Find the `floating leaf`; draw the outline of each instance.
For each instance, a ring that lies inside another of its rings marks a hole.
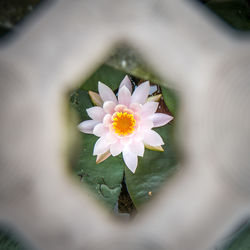
[[[171,114],[175,115],[176,113],[177,107],[178,109],[177,104],[178,102],[176,93],[173,90],[162,87],[161,87],[163,98],[166,105],[171,113]]]
[[[177,157],[175,149],[173,145],[173,126],[170,124],[161,128],[155,129],[162,137],[165,143],[164,147],[164,152],[158,152],[145,149],[144,157],[139,157],[139,162],[135,174],[131,173],[129,169],[125,168],[125,175],[127,187],[132,200],[137,208],[144,204],[154,196],[158,192],[160,188],[166,181],[169,178],[176,172],[178,168]]]
[[[73,167],[75,174],[78,175],[80,180],[92,190],[97,198],[107,204],[111,208],[113,208],[119,197],[124,171],[124,166],[121,157],[110,157],[102,162],[98,159],[99,164],[96,164],[96,158],[93,154],[94,145],[98,138],[94,135],[84,134],[79,131],[79,136],[81,143],[79,151],[78,160]],[[80,89],[71,94],[71,104],[80,116],[79,122],[81,121],[90,119],[86,113],[86,109],[92,107],[93,105],[89,96],[88,91],[90,89],[96,91],[97,87],[98,81],[102,81],[110,87],[114,89],[118,88],[121,81],[125,74],[107,66],[101,66],[87,81],[87,82],[82,85]]]
[[[111,67],[106,65],[102,65],[93,75],[82,84],[81,89],[88,90],[86,91],[92,90],[90,91],[98,92],[98,84],[97,86],[98,81],[105,83],[105,85],[109,86],[112,90],[114,90],[118,88],[120,83],[124,77],[125,77],[126,73],[122,72]]]

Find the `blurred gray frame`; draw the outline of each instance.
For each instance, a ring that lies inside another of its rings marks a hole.
[[[1,47],[0,58],[0,113],[1,123],[0,136],[1,140],[0,161],[0,220],[12,224],[31,242],[40,249],[58,249],[62,250],[89,249],[161,249],[191,250],[210,249],[243,219],[249,216],[249,198],[250,184],[249,147],[250,39],[236,32],[230,31],[197,4],[191,1],[151,0],[124,1],[120,0],[72,0],[51,1],[23,27],[22,33],[17,35],[13,40]],[[177,138],[185,157],[181,164],[183,169],[176,178],[165,187],[159,197],[129,224],[118,222],[104,211],[67,176],[62,144],[67,132],[62,109],[64,94],[81,79],[85,79],[96,66],[103,61],[111,49],[121,42],[130,45],[143,56],[144,60],[164,79],[168,80],[181,97]]]

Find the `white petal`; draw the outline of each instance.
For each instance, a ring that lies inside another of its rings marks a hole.
[[[127,106],[128,107],[130,103],[131,99],[131,94],[127,87],[125,86],[124,86],[119,90],[118,95],[118,100],[119,104],[122,104]]]
[[[100,96],[100,95],[92,91],[90,91],[88,92],[92,102],[93,102],[93,104],[101,107],[103,105],[103,101]]]
[[[89,117],[94,120],[97,121],[102,121],[105,115],[105,113],[103,109],[103,108],[96,106],[94,107],[92,107],[86,110]]]
[[[116,156],[120,154],[122,151],[124,147],[120,142],[115,142],[117,143],[111,144],[110,149],[110,153],[113,155],[111,156]]]
[[[135,153],[137,155],[142,157],[144,154],[144,144],[140,141],[136,141],[132,142],[129,146],[130,151]]]
[[[107,86],[104,84],[100,82],[98,82],[98,90],[101,97],[104,102],[107,101],[112,101],[116,103],[117,103],[117,100],[115,95],[111,89]]]
[[[119,89],[120,89],[124,86],[128,87],[127,88],[130,92],[131,94],[132,92],[132,85],[130,80],[128,76],[126,75],[120,84]]]
[[[145,103],[142,107],[141,112],[141,116],[147,116],[151,115],[155,113],[158,107],[158,103],[156,102],[149,102]]]
[[[93,155],[98,155],[103,154],[109,150],[110,144],[107,142],[105,137],[100,137],[95,144],[94,148]]]
[[[154,126],[154,127],[158,127],[163,126],[169,122],[173,119],[173,117],[169,115],[161,113],[156,113],[152,115],[151,118],[153,122]]]
[[[140,130],[149,130],[154,127],[154,124],[151,118],[147,117],[149,118],[144,118],[140,123]]]
[[[106,113],[113,114],[114,113],[114,109],[116,105],[117,104],[112,101],[106,101],[105,103],[104,101],[103,108]]]
[[[120,138],[120,143],[125,146],[129,144],[130,144],[132,139],[129,137],[124,137]]]
[[[110,125],[112,121],[111,118],[112,116],[110,114],[106,114],[103,119],[103,125],[107,127],[109,127],[109,125]]]
[[[138,161],[137,155],[129,150],[128,147],[125,147],[123,151],[123,158],[125,163],[130,170],[134,173],[135,173],[137,167]]]
[[[129,108],[135,112],[140,112],[142,107],[142,105],[138,103],[131,103],[129,107]]]
[[[118,102],[119,104],[123,104],[127,106],[128,107],[130,103],[131,99],[131,94],[127,87],[125,86],[123,86],[120,90],[119,88],[118,97]]]
[[[126,106],[121,104],[117,104],[119,105],[116,105],[115,110],[117,112],[124,112],[122,111],[128,107]]]
[[[143,141],[144,137],[144,130],[140,129],[139,129],[133,137],[134,140],[139,141]]]
[[[150,81],[147,81],[143,83],[138,86],[133,93],[132,97],[131,98],[131,103],[139,103],[144,104],[146,102],[149,92],[150,87],[149,82]]]
[[[78,129],[82,132],[84,133],[93,134],[93,130],[95,126],[100,122],[92,120],[91,120],[88,120],[84,121],[78,125]]]
[[[144,143],[152,146],[159,146],[164,144],[164,143],[160,135],[156,132],[152,130],[149,130],[144,132],[144,140],[143,138]]]
[[[98,124],[94,127],[93,134],[99,137],[103,136],[108,133],[108,128],[106,127],[101,123]]]
[[[106,140],[109,144],[113,144],[117,142],[118,140],[118,139],[115,135],[111,133],[107,133],[106,136]]]

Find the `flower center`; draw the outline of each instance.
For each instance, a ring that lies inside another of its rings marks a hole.
[[[129,114],[126,112],[117,112],[113,118],[112,127],[114,129],[115,133],[119,135],[120,136],[125,136],[130,134],[134,132],[135,128],[136,121],[134,118],[133,114]]]

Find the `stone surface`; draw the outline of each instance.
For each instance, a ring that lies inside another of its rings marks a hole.
[[[250,58],[249,37],[240,37],[213,18],[209,13],[191,1],[131,1],[112,0],[104,1],[64,1],[52,1],[29,23],[23,28],[23,32],[3,46],[0,53],[0,73],[1,77],[0,92],[1,143],[0,154],[1,163],[0,186],[0,220],[12,224],[33,244],[41,249],[167,249],[188,250],[209,249],[219,239],[232,229],[249,212],[249,135],[249,72]],[[183,171],[168,185],[162,190],[161,199],[157,200],[129,225],[120,223],[113,219],[94,203],[87,193],[83,192],[67,174],[63,148],[66,131],[63,108],[63,97],[67,91],[78,83],[80,79],[87,79],[91,71],[107,57],[109,51],[121,41],[133,47],[154,70],[160,77],[166,79],[170,85],[180,93],[181,102],[177,137],[183,154]]]

